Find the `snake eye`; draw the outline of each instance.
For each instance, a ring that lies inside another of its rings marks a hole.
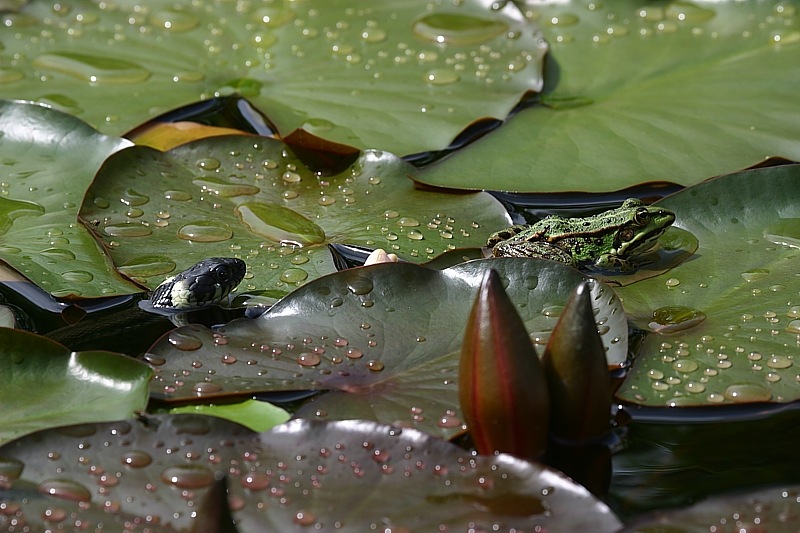
[[[621,230],[619,235],[621,240],[626,242],[632,240],[634,236],[634,233],[632,229],[626,228],[626,229]]]
[[[633,219],[634,223],[638,225],[643,226],[650,222],[650,215],[649,211],[645,208],[640,208],[636,210]]]
[[[214,275],[217,280],[221,282],[226,282],[229,278],[229,274],[228,270],[224,267],[218,267],[214,269]]]

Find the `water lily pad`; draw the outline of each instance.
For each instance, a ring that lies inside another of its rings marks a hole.
[[[800,485],[771,488],[745,493],[713,497],[685,509],[660,512],[635,520],[619,533],[652,533],[668,531],[687,533],[702,533],[716,529],[722,524],[735,524],[739,530],[786,531],[797,530],[800,526]]]
[[[71,352],[59,344],[34,334],[0,327],[0,403],[3,407],[0,417],[0,442],[5,442],[22,435],[46,428],[68,424],[107,421],[130,417],[135,411],[144,409],[147,403],[147,384],[152,374],[147,365],[122,355],[108,352]]]
[[[621,524],[611,511],[582,487],[550,468],[504,455],[480,457],[418,431],[358,421],[331,423],[295,421],[260,434],[222,419],[193,415],[163,415],[109,424],[88,425],[41,432],[0,448],[0,464],[13,488],[0,492],[0,503],[13,505],[25,519],[37,523],[54,514],[38,514],[40,508],[22,499],[34,489],[51,496],[51,508],[59,509],[57,522],[73,523],[99,507],[108,512],[137,516],[160,527],[188,530],[199,518],[194,518],[216,475],[228,475],[228,500],[238,531],[289,531],[302,527],[328,531],[361,532],[379,528],[397,531],[465,530],[469,528],[507,530],[616,531]],[[7,525],[11,513],[1,513],[0,524]]]
[[[514,258],[471,261],[439,272],[408,263],[391,263],[353,269],[321,278],[291,293],[257,320],[235,320],[216,332],[197,326],[180,327],[158,342],[146,357],[158,371],[151,385],[152,397],[170,401],[252,394],[259,391],[300,390],[329,390],[302,408],[296,415],[329,420],[358,418],[407,425],[449,438],[462,431],[457,385],[460,348],[471,305],[486,269],[496,269],[540,351],[573,289],[584,277],[580,272],[553,261]],[[627,324],[618,299],[607,285],[595,283],[593,300],[610,364],[619,364],[626,356]]]
[[[683,1],[648,5],[632,0],[598,3],[575,1],[538,3],[526,13],[541,24],[551,47],[552,68],[548,68],[549,82],[540,105],[520,112],[499,129],[419,175],[421,181],[438,186],[536,192],[582,191],[601,192],[623,189],[646,181],[663,181],[686,185],[756,164],[768,156],[781,156],[800,161],[800,108],[796,104],[796,87],[800,85],[800,70],[791,67],[800,62],[800,13],[794,4],[726,1],[695,4]]]
[[[699,247],[693,257],[663,275],[616,289],[631,320],[641,329],[651,331],[631,371],[618,393],[621,399],[647,405],[697,405],[764,401],[787,402],[800,398],[797,382],[797,366],[800,355],[800,279],[796,265],[800,255],[800,164],[741,172],[713,179],[668,197],[657,204],[677,212],[676,226],[693,234],[699,240]]]
[[[42,288],[55,296],[64,298],[93,297],[134,293],[142,290],[117,274],[99,248],[89,232],[77,223],[77,214],[84,192],[103,160],[112,153],[131,144],[127,141],[102,135],[74,117],[42,106],[19,102],[0,101],[0,258]]]
[[[201,1],[185,7],[168,0],[152,0],[145,4],[127,1],[99,5],[89,0],[77,0],[61,11],[37,2],[0,19],[10,37],[3,41],[0,97],[36,99],[72,113],[108,133],[119,134],[163,112],[199,100],[236,93],[246,97],[270,117],[284,135],[299,127],[332,140],[364,148],[378,148],[404,154],[444,148],[466,125],[485,116],[504,118],[526,92],[540,90],[542,59],[547,46],[532,23],[525,20],[515,4],[476,0],[456,3],[353,0],[276,1],[269,4]]]
[[[250,270],[240,289],[288,292],[301,284],[336,270],[327,243],[336,242],[386,249],[409,261],[425,261],[451,248],[482,245],[491,232],[510,223],[504,208],[487,193],[460,195],[418,191],[407,177],[412,167],[390,153],[367,151],[352,165],[332,177],[313,173],[278,140],[245,136],[229,136],[201,140],[164,152],[137,146],[116,153],[105,162],[87,193],[79,216],[101,239],[119,270],[154,288],[166,275],[208,257],[234,255],[246,260]]]

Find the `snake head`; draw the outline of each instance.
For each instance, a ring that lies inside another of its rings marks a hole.
[[[161,283],[155,290],[149,300],[153,308],[181,310],[203,308],[219,303],[242,281],[246,270],[246,264],[241,259],[233,258],[209,258],[202,261]]]

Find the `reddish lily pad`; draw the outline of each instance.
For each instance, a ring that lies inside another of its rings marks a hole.
[[[537,347],[541,350],[575,286],[586,276],[560,263],[515,257],[473,261],[438,271],[407,263],[391,263],[353,269],[316,280],[286,296],[259,319],[233,321],[216,332],[197,326],[180,327],[158,342],[146,356],[158,371],[150,390],[154,398],[171,401],[251,394],[257,391],[300,390],[329,390],[302,409],[297,415],[332,420],[357,418],[413,426],[448,438],[464,430],[458,400],[458,370],[460,349],[471,305],[486,269],[496,269]],[[594,282],[592,299],[608,358],[626,357],[627,324],[618,299],[607,285]]]
[[[418,431],[358,421],[327,423],[298,420],[260,434],[222,419],[193,415],[163,415],[105,424],[76,426],[41,432],[0,447],[0,463],[11,487],[0,492],[0,509],[13,505],[16,513],[0,513],[0,524],[8,526],[11,519],[71,525],[85,517],[90,530],[96,526],[96,509],[104,508],[113,523],[115,513],[135,516],[146,524],[185,530],[204,518],[193,518],[217,476],[228,476],[228,503],[239,531],[292,531],[300,527],[358,533],[379,527],[399,531],[465,530],[469,527],[486,530],[588,530],[604,532],[616,531],[621,523],[606,506],[563,475],[549,468],[504,455],[481,457]],[[59,519],[22,499],[34,489],[48,495]]]

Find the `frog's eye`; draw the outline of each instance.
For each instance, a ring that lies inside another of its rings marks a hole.
[[[650,219],[650,214],[647,209],[643,208],[639,208],[641,209],[637,209],[634,215],[633,220],[637,225],[643,226],[649,223]]]
[[[626,229],[621,230],[619,234],[621,241],[626,242],[632,240],[634,236],[634,232],[633,230],[629,228],[624,228]]]

